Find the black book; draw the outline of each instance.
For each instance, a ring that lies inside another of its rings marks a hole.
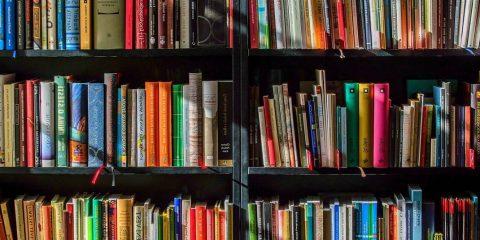
[[[218,162],[219,166],[233,166],[232,145],[232,131],[233,115],[232,108],[233,110],[232,93],[232,81],[219,81],[218,84],[218,145],[217,143],[218,151]]]
[[[443,7],[444,11],[445,21],[444,25],[445,31],[445,40],[446,48],[453,48],[454,46],[454,33],[455,25],[454,27],[455,19],[455,10],[456,0],[445,0]]]
[[[271,203],[267,201],[268,202],[264,202],[263,207],[263,217],[264,235],[264,239],[267,240],[271,240],[272,238],[272,205]]]
[[[190,12],[189,10],[190,16],[190,37],[189,35],[190,43],[190,48],[193,48],[197,46],[198,45],[197,32],[197,0],[190,0]]]
[[[389,166],[394,167],[395,165],[395,140],[396,122],[396,115],[395,106],[391,106],[389,110],[390,121],[389,124],[389,138],[390,136],[389,143]]]
[[[302,224],[303,220],[301,216],[301,208],[298,206],[293,206],[292,210],[293,218],[293,240],[301,240],[302,238]]]
[[[33,10],[33,2],[31,1],[25,1],[24,7],[25,6],[24,10],[25,20],[25,49],[33,49],[33,28],[32,24]]]
[[[149,10],[148,14],[149,18],[149,22],[148,41],[148,48],[151,49],[157,49],[158,44],[157,35],[157,22],[158,18],[157,5],[157,0],[149,0]]]
[[[223,0],[197,0],[197,22],[198,46],[201,47],[226,46],[226,34],[227,36],[226,27],[226,2]]]
[[[259,240],[263,240],[263,229],[264,231],[263,222],[263,206],[264,202],[262,201],[256,201],[257,219],[257,239]]]
[[[25,48],[25,25],[24,27],[25,21],[25,0],[18,0],[16,1],[17,15],[17,49],[21,50]]]

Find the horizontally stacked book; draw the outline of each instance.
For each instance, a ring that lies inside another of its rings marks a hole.
[[[12,240],[39,239],[81,239],[90,240],[113,239],[124,240],[133,239],[137,240],[150,239],[216,239],[220,240],[233,239],[233,206],[228,197],[223,201],[218,201],[211,205],[202,202],[196,203],[189,197],[176,196],[167,206],[157,205],[149,199],[145,201],[138,201],[131,195],[113,194],[109,195],[84,193],[75,195],[69,198],[57,195],[50,199],[44,196],[31,196],[21,195],[13,199],[5,199],[0,202],[1,211],[0,224],[0,239]]]
[[[341,167],[387,168],[388,167],[466,167],[473,168],[480,155],[480,111],[475,111],[480,98],[479,85],[466,83],[457,87],[457,80],[453,88],[450,82],[424,81],[426,85],[416,81],[412,88],[415,93],[407,104],[393,105],[390,96],[390,83],[339,83],[339,88],[333,89],[338,92],[328,92],[324,70],[316,70],[317,82],[300,89],[308,92],[296,92],[296,105],[290,96],[288,84],[273,85],[273,99],[268,94],[255,104],[259,112],[253,118],[254,122],[251,149],[251,166],[278,167],[306,167],[311,169],[322,167],[336,168]],[[338,105],[343,94],[345,106]],[[463,88],[458,91],[460,98],[451,89]],[[427,98],[424,93],[420,91],[429,91]],[[259,144],[254,143],[258,136]],[[255,145],[261,146],[258,152]]]
[[[31,49],[56,50],[123,49],[170,49],[204,47],[233,47],[233,0],[215,0],[211,1],[201,0],[137,0],[115,1],[100,0],[96,1],[88,0],[2,0],[0,11],[0,50]]]
[[[259,200],[248,204],[249,240],[264,239],[399,239],[424,240],[461,239],[479,239],[479,218],[478,199],[477,195],[472,193],[453,195],[445,195],[438,201],[424,201],[420,187],[410,186],[407,196],[397,192],[391,197],[378,198],[369,194],[324,194],[295,201],[289,201],[287,205],[280,203],[278,198]]]
[[[479,4],[478,0],[329,0],[249,0],[250,47],[264,49],[331,49],[410,49],[472,48],[478,48],[480,41],[480,21]]]
[[[74,81],[73,76],[55,76],[54,81],[37,79],[15,82],[15,74],[0,75],[0,111],[1,115],[0,136],[0,167],[98,167],[104,164],[120,167],[221,166],[232,166],[232,81],[202,81],[202,73],[190,73],[188,84],[172,84],[172,82],[145,82],[145,89],[130,89],[128,84],[120,85],[120,73],[105,73],[103,82],[92,82],[86,83]]]

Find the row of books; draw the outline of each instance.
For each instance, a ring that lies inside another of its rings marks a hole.
[[[1,0],[0,5],[0,50],[31,49],[56,50],[123,49],[164,49],[206,47],[233,47],[233,0],[149,0],[94,1],[66,0]]]
[[[75,81],[72,76],[55,76],[53,81],[36,79],[23,81],[15,81],[15,74],[0,75],[0,115],[0,166],[9,167],[98,167],[105,164],[121,167],[218,166],[232,166],[232,81],[202,81],[202,73],[190,73],[188,84],[172,84],[172,82],[145,82],[145,89],[130,89],[128,84],[121,84],[120,73],[104,73],[104,82],[94,82],[84,83]]]
[[[445,195],[438,201],[423,200],[422,189],[411,185],[406,196],[399,192],[390,197],[377,198],[369,194],[352,194],[334,195],[324,194],[282,204],[278,198],[257,200],[248,204],[249,240],[266,239],[337,239],[341,240],[354,239],[367,239],[390,240],[400,239],[423,240],[442,240],[465,239],[473,240],[479,238],[479,219],[478,198],[476,194]]]
[[[479,3],[475,0],[330,0],[285,0],[281,1],[273,0],[249,0],[250,47],[265,49],[327,49],[331,48],[350,49],[405,49],[446,48],[478,48],[480,41],[480,24]]]
[[[479,159],[480,111],[475,111],[480,98],[479,84],[463,83],[465,99],[454,102],[453,85],[449,82],[426,82],[432,84],[425,87],[429,93],[415,92],[406,104],[392,105],[389,83],[344,83],[342,89],[345,105],[341,105],[336,92],[328,92],[324,70],[316,70],[317,81],[302,91],[296,93],[296,105],[289,94],[289,87],[287,83],[272,86],[272,96],[264,95],[256,108],[258,112],[255,119],[258,125],[261,161],[254,162],[252,166],[277,167],[306,167],[310,168],[327,167],[331,168],[344,167],[384,168],[391,167],[475,167],[475,160]]]
[[[94,240],[111,239],[124,240],[167,239],[205,240],[209,239],[220,240],[233,239],[233,206],[228,197],[222,201],[218,201],[211,206],[201,202],[196,203],[189,197],[176,196],[167,206],[160,206],[149,199],[145,201],[138,201],[131,195],[114,194],[108,195],[85,193],[68,197],[56,195],[51,199],[45,196],[36,196],[21,195],[13,199],[6,198],[0,201],[1,212],[0,223],[0,239],[12,240],[43,239],[59,239],[72,240],[77,239]]]

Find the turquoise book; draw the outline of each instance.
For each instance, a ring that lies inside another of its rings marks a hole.
[[[358,92],[358,83],[345,83],[344,87],[346,108],[347,122],[347,167],[358,167],[359,163],[359,148],[358,150],[359,128],[358,124],[359,120],[359,108],[358,103],[359,99]]]
[[[70,159],[72,167],[86,167],[88,159],[87,120],[87,85],[83,83],[71,83],[70,96],[70,152]]]
[[[68,149],[67,145],[68,139],[68,113],[67,109],[68,103],[68,85],[66,76],[54,76],[55,94],[55,103],[56,115],[55,122],[56,144],[56,167],[68,167]]]
[[[269,34],[269,27],[267,11],[268,11],[267,6],[267,0],[259,0],[257,1],[258,5],[258,15],[259,29],[259,48],[264,49],[269,49],[270,45]]]
[[[101,166],[104,162],[105,154],[105,109],[105,85],[102,83],[88,83],[88,151],[88,167],[97,167]]]
[[[307,240],[313,240],[314,238],[314,229],[315,231],[314,224],[314,204],[311,202],[307,202],[305,206],[305,213],[306,229],[306,233],[305,235]]]
[[[412,240],[422,240],[422,191],[420,187],[416,186],[409,186],[408,188],[411,201],[412,201],[412,217],[411,221],[412,233]]]
[[[183,138],[183,84],[175,84],[172,86],[173,98],[173,114],[172,118],[173,124],[172,123],[173,131],[173,166],[177,167],[184,166],[184,161]]]

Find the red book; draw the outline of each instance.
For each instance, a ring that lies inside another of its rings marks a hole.
[[[341,0],[337,0],[337,16],[338,26],[339,42],[337,43],[339,48],[341,49],[345,48],[346,38],[345,27],[343,2]]]
[[[5,229],[5,225],[3,221],[2,217],[0,217],[0,239],[2,240],[6,240],[7,238]]]
[[[147,49],[148,45],[148,34],[148,0],[135,0],[135,35],[136,33],[135,42],[135,48],[138,49]]]
[[[220,210],[219,213],[220,234],[220,239],[218,240],[224,240],[226,239],[225,232],[227,226],[226,225],[226,221],[225,210]]]
[[[275,167],[276,163],[275,156],[275,151],[274,147],[273,136],[271,127],[271,123],[270,112],[269,107],[268,96],[263,96],[264,111],[265,119],[266,138],[269,162],[270,163],[270,167]]]
[[[215,238],[214,232],[215,220],[213,209],[212,210],[211,208],[206,210],[206,239],[209,240],[214,240]]]
[[[389,83],[375,83],[373,89],[374,87],[373,98],[373,127],[373,164],[375,168],[387,168],[389,164],[388,163],[388,135],[387,137],[388,123],[389,123],[388,119],[389,103],[388,105],[389,97]]]
[[[134,4],[133,0],[126,0],[125,5],[125,49],[133,49],[133,45],[134,39],[133,35],[134,31]]]
[[[157,30],[158,37],[158,48],[161,49],[167,48],[167,4],[166,0],[159,0],[157,8],[158,25],[157,23],[158,31]]]
[[[25,96],[26,102],[25,106],[26,112],[25,116],[26,120],[25,123],[26,137],[25,135],[26,142],[25,146],[26,152],[26,157],[27,167],[34,167],[35,163],[35,143],[35,139],[34,110],[34,86],[39,80],[27,80],[26,83]]]
[[[259,48],[258,35],[258,18],[257,5],[257,1],[255,0],[249,0],[249,15],[250,43],[250,48],[254,49],[258,49]]]
[[[51,222],[52,216],[52,209],[51,205],[47,204],[49,205],[44,205],[41,207],[42,213],[43,211],[42,218],[43,216],[42,224],[44,235],[44,240],[52,240],[53,233],[52,220]]]
[[[195,208],[195,214],[196,234],[196,239],[199,240],[207,240],[207,228],[206,205],[204,204],[197,204]]]
[[[20,167],[25,167],[26,165],[26,161],[25,140],[26,135],[25,130],[26,124],[25,117],[25,89],[26,85],[23,83],[18,85],[19,87],[19,135],[20,133],[19,140],[19,145],[20,143],[19,150],[20,148],[19,157],[19,163]]]
[[[229,28],[229,47],[232,48],[233,48],[233,44],[234,38],[233,39],[234,31],[234,13],[233,8],[234,2],[233,0],[229,0],[229,7],[228,12],[229,10],[229,23],[230,21]]]
[[[74,229],[73,218],[73,202],[69,201],[66,205],[66,213],[65,211],[66,218],[65,216],[66,222],[65,221],[66,226],[65,231],[66,231],[65,236],[66,236],[66,240],[73,240],[73,233]]]
[[[190,217],[190,240],[196,240],[196,212],[195,208],[190,208],[190,213],[189,211]]]
[[[109,237],[110,240],[117,240],[117,214],[116,201],[115,199],[111,199],[109,200],[108,213]]]
[[[424,106],[423,109],[422,123],[421,126],[422,126],[421,133],[421,148],[420,167],[425,167],[426,157],[426,147],[427,129],[427,107]]]

